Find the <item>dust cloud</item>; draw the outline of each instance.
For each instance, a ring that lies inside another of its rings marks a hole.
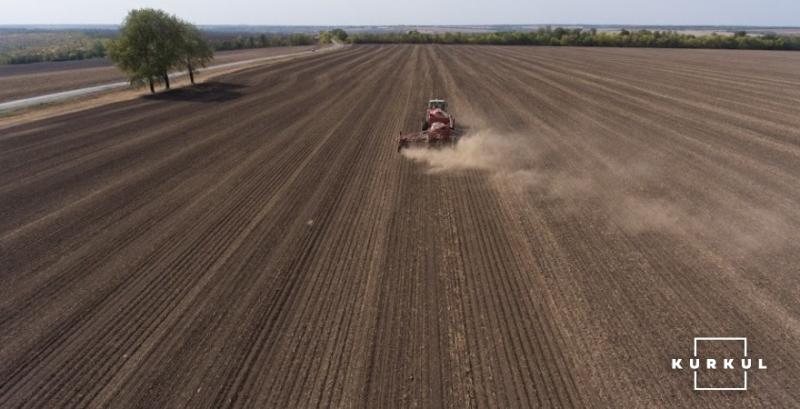
[[[413,147],[402,151],[406,158],[423,164],[429,174],[475,170],[483,171],[499,190],[513,193],[528,200],[548,201],[567,211],[584,211],[588,208],[615,226],[633,234],[657,232],[721,244],[727,249],[746,254],[760,250],[773,250],[786,242],[791,234],[776,209],[761,208],[749,203],[733,203],[714,185],[700,187],[697,197],[673,197],[674,193],[667,186],[675,171],[664,159],[645,156],[618,158],[584,153],[588,150],[601,151],[586,141],[580,142],[587,145],[582,153],[570,155],[559,154],[559,149],[534,136],[483,129],[470,131],[455,146],[438,148]]]
[[[517,135],[492,136],[493,132],[489,131],[475,131],[464,137],[455,146],[432,149],[415,147],[401,151],[408,158],[426,164],[429,172],[434,173],[472,169],[487,170],[494,174],[512,172],[523,170],[526,164],[531,163],[537,160],[539,151],[521,136]]]

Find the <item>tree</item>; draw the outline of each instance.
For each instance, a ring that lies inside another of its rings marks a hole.
[[[320,45],[321,44],[329,44],[331,41],[331,33],[328,31],[320,31],[318,36]]]
[[[343,42],[347,40],[348,36],[347,32],[342,29],[338,28],[330,31],[332,37],[336,39],[341,42]]]
[[[150,87],[150,91],[154,93],[154,82],[163,80],[167,89],[170,88],[168,71],[181,61],[183,56],[182,45],[182,24],[177,18],[159,10],[146,8],[130,11],[124,21],[120,30],[119,38],[112,43],[109,48],[109,56],[114,63],[128,74],[129,80],[133,83],[147,81]]]
[[[181,42],[180,47],[182,60],[185,64],[190,77],[191,84],[195,84],[194,75],[196,68],[200,67],[204,68],[213,58],[213,50],[207,41],[201,35],[197,27],[190,23],[181,21]]]

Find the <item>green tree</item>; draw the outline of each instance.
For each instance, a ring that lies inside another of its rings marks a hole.
[[[346,41],[348,37],[348,36],[347,32],[342,29],[338,28],[335,29],[330,31],[332,38],[334,38],[342,42]]]
[[[181,21],[181,42],[180,46],[181,54],[181,60],[185,65],[189,75],[191,83],[195,83],[194,75],[197,68],[204,68],[213,58],[213,50],[209,43],[201,35],[196,26],[187,22]]]
[[[318,36],[320,45],[321,44],[329,44],[331,41],[331,33],[328,31],[320,31]]]
[[[182,60],[182,24],[177,18],[159,10],[146,8],[130,11],[122,24],[119,37],[109,46],[109,56],[114,63],[127,73],[131,83],[145,82],[149,84],[151,92],[155,92],[153,83],[163,79],[166,89],[170,88],[168,71]]]

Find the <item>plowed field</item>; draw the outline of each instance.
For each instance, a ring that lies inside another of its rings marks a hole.
[[[798,407],[800,401],[800,54],[772,52],[439,46],[358,46],[224,75],[210,83],[0,130],[0,407],[282,408],[333,407]],[[693,392],[691,370],[671,370],[670,359],[691,357],[693,336],[748,337],[748,356],[763,358],[769,369],[751,371],[747,392]],[[456,148],[396,152],[397,133],[417,130],[428,98],[444,97],[466,135]]]

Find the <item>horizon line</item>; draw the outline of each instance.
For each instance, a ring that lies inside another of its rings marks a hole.
[[[503,26],[583,26],[610,27],[717,27],[721,28],[734,27],[800,29],[800,25],[772,25],[750,24],[680,24],[670,23],[666,24],[620,23],[480,23],[466,24],[462,23],[456,24],[424,24],[406,23],[384,24],[286,24],[260,23],[256,24],[248,23],[192,23],[198,26],[212,26],[265,27],[405,27],[409,26],[422,27],[480,27]],[[72,26],[120,26],[120,23],[0,23],[0,28],[6,27],[49,26],[55,27]]]

